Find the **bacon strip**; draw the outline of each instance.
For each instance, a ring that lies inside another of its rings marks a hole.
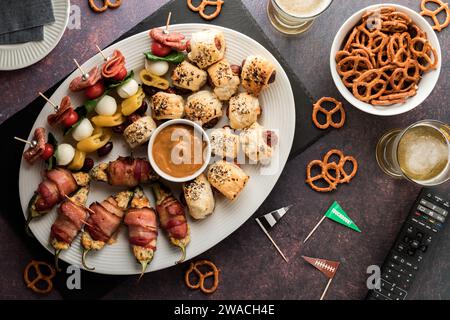
[[[71,244],[79,232],[80,232],[83,225],[83,221],[85,221],[87,217],[87,213],[85,209],[79,206],[68,200],[63,202],[58,211],[58,216],[56,220],[53,224],[51,228],[51,236],[58,240],[66,243]]]
[[[55,113],[50,114],[47,119],[49,125],[53,126],[57,125],[61,123],[65,116],[73,107],[69,96],[65,96],[61,101],[61,102],[58,109]]]
[[[103,65],[102,70],[102,76],[105,78],[112,78],[116,76],[121,70],[123,68],[124,68],[125,63],[125,59],[121,52],[118,50],[114,50],[113,56]]]
[[[170,32],[169,34],[165,34],[162,29],[155,28],[150,30],[149,35],[153,40],[172,48],[173,49],[179,51],[185,51],[187,47],[186,43],[183,41],[186,37],[182,34],[177,32]]]
[[[88,78],[84,81],[83,76],[80,76],[72,80],[69,86],[69,89],[73,92],[75,92],[80,91],[97,83],[102,77],[102,71],[97,65],[90,70],[88,74]]]
[[[30,146],[23,154],[23,156],[28,163],[32,164],[41,156],[45,149],[45,129],[41,127],[35,129],[33,137],[33,141],[37,141],[37,145],[33,147]]]
[[[157,230],[157,225],[156,214],[154,210],[150,208],[130,208],[128,211],[124,222],[129,228],[129,239],[131,244],[144,247],[149,249],[156,250],[156,241],[158,233]]]
[[[171,195],[163,200],[161,204],[156,206],[156,209],[158,213],[160,222],[162,228],[168,232],[169,236],[178,239],[184,239],[187,235],[187,223],[184,209],[179,201]]]
[[[46,177],[51,181],[56,184],[60,194],[61,199],[77,190],[78,187],[76,181],[73,176],[71,172],[65,169],[61,168],[57,168],[52,170],[51,170],[46,173]]]
[[[61,202],[59,191],[56,184],[49,180],[46,179],[40,183],[38,187],[37,192],[40,196],[38,200],[36,201],[35,206],[37,211],[46,211],[52,209],[60,200]]]
[[[90,205],[90,209],[95,213],[91,213],[89,217],[86,225],[86,229],[92,238],[97,241],[101,241],[106,242],[110,240],[120,226],[122,219],[108,210],[108,205],[114,205],[117,210],[121,212],[121,216],[123,217],[124,211],[118,207],[117,202],[111,197],[101,203],[96,202]]]
[[[134,159],[130,157],[119,157],[117,160],[110,162],[106,171],[108,178],[109,183],[114,186],[135,187],[139,184],[149,182],[151,177],[150,173],[152,172],[150,164],[147,160],[143,159]]]

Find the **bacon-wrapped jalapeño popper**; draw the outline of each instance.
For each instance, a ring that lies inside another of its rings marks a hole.
[[[148,265],[152,260],[156,249],[157,235],[158,235],[156,214],[153,208],[151,208],[150,201],[145,195],[141,187],[137,187],[134,192],[134,195],[130,207],[127,211],[124,222],[128,227],[129,235],[129,241],[132,246],[133,253],[137,260],[142,266],[141,278],[144,274]]]
[[[159,183],[154,183],[152,187],[156,200],[156,209],[162,230],[165,230],[172,244],[180,248],[182,252],[180,260],[176,263],[180,263],[184,261],[186,256],[186,247],[190,240],[189,227],[186,218],[185,210],[180,201],[176,199],[168,188]]]
[[[55,266],[58,271],[60,270],[58,264],[59,256],[62,250],[67,250],[81,230],[88,216],[88,213],[85,207],[89,192],[89,186],[81,188],[71,197],[62,202],[58,210],[58,214],[57,218],[51,227],[50,240],[52,246],[55,250]]]
[[[71,195],[81,187],[86,187],[89,183],[89,175],[83,172],[73,173],[63,168],[56,168],[45,172],[43,181],[39,185],[35,193],[29,202],[27,210],[28,211],[28,215],[26,223],[26,231],[29,233],[28,225],[35,218],[40,217],[48,213],[55,206],[65,199],[65,197]]]
[[[149,161],[145,159],[137,159],[130,157],[119,157],[117,160],[106,163],[101,163],[92,169],[90,175],[95,180],[105,182],[113,186],[119,186],[132,188],[137,186],[140,184],[148,183],[158,179],[158,177],[151,167]]]
[[[89,251],[94,250],[100,250],[108,243],[112,243],[117,232],[122,222],[126,210],[133,195],[133,191],[122,191],[113,196],[111,196],[101,202],[95,202],[90,205],[90,214],[86,222],[84,230],[81,237],[82,252],[82,265],[89,270],[94,270],[95,268],[88,267],[86,263],[86,256]]]

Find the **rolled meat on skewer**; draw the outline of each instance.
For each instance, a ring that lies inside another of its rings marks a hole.
[[[156,209],[159,219],[161,227],[167,234],[171,243],[181,249],[182,255],[180,259],[177,263],[180,263],[184,261],[186,256],[186,247],[190,241],[189,227],[186,218],[185,210],[180,202],[172,194],[166,187],[158,183],[152,184],[152,186],[156,201]]]
[[[102,67],[101,74],[104,78],[112,78],[116,76],[125,66],[125,57],[122,55],[121,51],[116,49],[113,54],[105,63]]]
[[[82,234],[81,243],[83,251],[82,256],[82,265],[89,270],[94,270],[95,268],[88,267],[86,263],[86,257],[88,252],[92,250],[100,250],[108,243],[112,243],[117,232],[122,222],[126,210],[133,195],[133,191],[123,191],[100,202],[95,202],[90,205],[91,212],[86,222],[85,230]]]
[[[113,186],[119,186],[132,188],[145,183],[156,181],[158,177],[151,167],[147,159],[137,159],[130,157],[120,157],[116,160],[108,163],[101,163],[92,169],[90,175],[95,180],[105,182]]]
[[[45,135],[45,128],[40,127],[35,129],[32,140],[35,141],[35,145],[32,144],[23,154],[24,159],[30,164],[34,164],[40,157],[43,153],[44,153],[46,140]]]
[[[55,168],[45,173],[43,181],[39,185],[37,190],[34,195],[30,200],[28,207],[28,215],[26,223],[26,231],[29,233],[28,227],[33,218],[41,217],[53,209],[53,207],[78,190],[79,187],[86,187],[89,183],[89,175],[81,172],[74,173],[62,168]]]
[[[84,75],[76,77],[76,78],[72,80],[69,86],[69,88],[72,92],[76,92],[81,91],[87,88],[92,86],[102,79],[102,70],[99,66],[95,66],[88,72],[88,76],[87,78],[83,78]]]
[[[89,192],[89,186],[86,186],[79,189],[70,199],[66,199],[60,206],[58,210],[58,215],[56,220],[51,227],[50,242],[55,251],[55,267],[59,272],[59,267],[58,262],[61,251],[69,249],[70,246],[82,228],[88,216],[88,213],[85,207]]]
[[[141,277],[142,277],[153,258],[156,249],[157,235],[158,235],[156,214],[155,210],[151,207],[149,199],[145,195],[141,187],[137,187],[134,192],[134,195],[130,207],[127,211],[124,222],[128,227],[129,233],[129,241],[132,247],[134,255],[142,267]]]

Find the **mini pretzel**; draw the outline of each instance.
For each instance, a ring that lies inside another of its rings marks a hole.
[[[339,182],[341,176],[339,166],[335,163],[331,163],[327,164],[320,160],[313,160],[308,164],[306,172],[307,177],[306,181],[310,186],[314,190],[318,192],[330,192],[336,189]],[[315,176],[311,177],[311,171],[314,166],[319,166],[321,169],[321,173]],[[327,183],[328,187],[321,187],[317,186],[314,182],[318,180],[323,180]],[[336,177],[334,177],[329,173],[330,169],[336,172]]]
[[[192,0],[187,0],[187,4],[190,10],[191,10],[195,12],[199,12],[200,15],[203,19],[208,20],[212,20],[216,18],[220,13],[224,2],[223,0],[202,0],[202,1],[197,7],[192,4]],[[205,10],[207,6],[216,6],[216,10],[212,13],[208,15],[209,14],[206,14]]]
[[[320,129],[326,129],[330,126],[337,129],[343,127],[346,118],[346,114],[344,109],[342,103],[333,98],[327,97],[323,97],[313,105],[312,119],[315,125]],[[332,103],[336,106],[329,111],[322,106],[323,102],[328,102]],[[320,124],[317,117],[320,112],[326,116],[326,123]],[[334,122],[332,117],[336,112],[340,112],[341,118],[339,122]]]
[[[103,4],[103,6],[102,7],[98,7],[96,4],[95,0],[89,0],[89,5],[94,12],[99,13],[106,11],[109,8],[115,9],[119,7],[120,7],[122,0],[116,0],[113,2],[110,0],[102,0]]]
[[[358,168],[358,164],[355,158],[351,156],[345,156],[343,152],[341,150],[335,149],[331,149],[324,157],[323,162],[327,164],[329,164],[329,159],[330,159],[332,155],[337,155],[339,156],[339,160],[337,164],[339,168],[340,176],[338,183],[349,183],[352,178],[356,175]],[[345,164],[350,161],[353,165],[353,167],[352,171],[348,174],[345,170]],[[336,162],[332,162],[330,163],[334,163]]]
[[[32,289],[34,292],[43,294],[48,293],[53,289],[53,283],[51,280],[56,274],[55,268],[49,264],[45,262],[32,260],[26,267],[24,271],[24,279],[26,283],[28,288]],[[36,286],[39,281],[47,282],[45,289],[41,289]],[[31,280],[30,277],[30,271],[29,273],[31,267],[33,267],[37,276]],[[41,272],[41,266],[47,268],[50,273],[47,275]]]
[[[381,78],[382,74],[381,69],[372,69],[365,72],[358,78],[354,81],[352,91],[353,89],[353,95],[358,99],[365,102],[368,102],[379,97],[383,94],[387,87],[387,82]]]
[[[191,262],[190,267],[187,271],[185,275],[185,282],[187,286],[191,289],[200,289],[203,293],[208,294],[214,293],[217,290],[219,282],[219,269],[215,265],[215,264],[210,261],[206,260],[202,260],[194,263]],[[190,280],[190,273],[195,272],[199,279],[197,284],[192,284]],[[211,288],[205,288],[205,280],[210,277],[213,277],[213,284]],[[205,273],[203,273],[197,268],[204,265],[208,266],[212,271],[208,271]]]
[[[449,3],[444,3],[440,0],[422,0],[421,3],[421,7],[422,11],[419,13],[423,16],[427,16],[431,18],[433,20],[434,24],[433,29],[439,32],[450,24],[450,10],[448,4]],[[441,24],[438,18],[438,14],[443,11],[445,11],[446,18],[444,22]],[[434,10],[432,10],[428,9],[426,5],[428,3],[434,3],[438,5],[439,7]]]
[[[438,60],[437,52],[435,48],[431,46],[428,40],[425,38],[415,37],[417,38],[412,39],[410,43],[410,50],[417,60],[420,69],[425,72],[437,68]],[[418,43],[422,45],[422,49],[415,47]]]

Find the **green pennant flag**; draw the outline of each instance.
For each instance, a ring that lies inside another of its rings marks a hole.
[[[358,232],[362,232],[361,231],[345,212],[339,204],[335,201],[328,210],[325,215],[326,217],[339,223]]]

